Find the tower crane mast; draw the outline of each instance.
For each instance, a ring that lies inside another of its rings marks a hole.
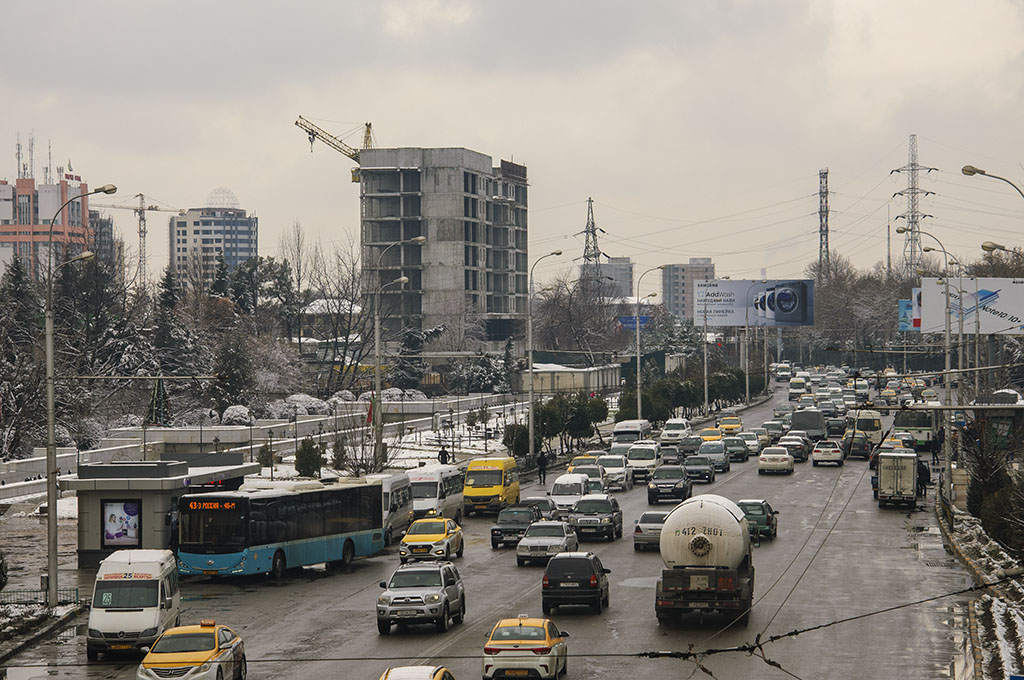
[[[139,256],[138,264],[140,285],[144,290],[145,286],[147,267],[146,240],[147,236],[146,213],[150,211],[173,212],[182,215],[186,212],[182,209],[169,208],[147,203],[144,195],[140,193],[134,196],[139,200],[138,205],[90,204],[91,207],[110,209],[119,209],[132,210],[138,218]]]

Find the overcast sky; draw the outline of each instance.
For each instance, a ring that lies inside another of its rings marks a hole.
[[[818,169],[829,167],[830,246],[864,268],[886,259],[886,223],[906,211],[906,176],[889,172],[907,163],[909,135],[918,134],[920,164],[938,169],[920,178],[920,187],[936,194],[921,198],[924,226],[965,262],[978,257],[982,240],[1020,245],[1024,198],[997,180],[960,174],[965,163],[1024,182],[1021,128],[1024,124],[1024,5],[1009,0],[807,1],[522,2],[508,3],[445,1],[320,2],[210,1],[69,3],[45,1],[4,3],[0,94],[0,178],[16,178],[15,143],[35,135],[35,177],[42,178],[50,143],[55,166],[68,163],[93,186],[115,182],[120,191],[103,202],[129,203],[140,192],[166,207],[199,207],[216,187],[228,187],[260,221],[260,254],[277,255],[280,233],[295,222],[326,244],[358,239],[358,186],[348,181],[352,161],[322,144],[311,147],[293,121],[301,114],[339,136],[372,120],[377,146],[464,147],[529,166],[531,260],[557,248],[565,253],[536,267],[540,281],[568,268],[582,254],[587,196],[593,197],[602,250],[648,267],[705,256],[714,258],[719,273],[737,278],[796,277],[818,256]],[[150,213],[147,247],[153,274],[167,265],[167,213]],[[130,211],[111,211],[131,251],[137,247],[136,220]],[[892,231],[893,261],[902,257],[903,239]],[[644,279],[644,293],[660,285],[652,273]]]

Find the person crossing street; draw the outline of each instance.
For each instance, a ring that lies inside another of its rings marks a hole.
[[[542,449],[537,456],[538,479],[541,484],[546,484],[546,476],[547,458],[546,454]]]

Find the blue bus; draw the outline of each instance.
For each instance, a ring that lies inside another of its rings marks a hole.
[[[179,573],[183,575],[229,576],[267,574],[279,579],[286,569],[321,563],[348,565],[356,557],[373,555],[384,548],[381,480],[352,479],[324,485],[317,481],[276,482],[260,481],[244,484],[238,491],[186,494],[179,499],[179,536],[178,557]]]

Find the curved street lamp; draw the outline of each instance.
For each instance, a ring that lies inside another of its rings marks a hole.
[[[647,270],[640,274],[637,281],[636,307],[635,312],[636,340],[636,388],[637,410],[637,419],[642,419],[642,388],[640,328],[640,324],[639,320],[641,303],[640,290],[640,284],[644,276],[651,272],[664,269],[664,264]],[[657,292],[647,295],[642,299],[657,297]]]
[[[966,165],[962,167],[962,173],[967,176],[981,175],[986,177],[990,177],[1004,182],[1010,185],[1024,198],[1024,193],[1019,186],[1012,181],[1003,177],[991,173],[972,165]]]
[[[534,292],[533,279],[534,269],[541,260],[562,255],[562,250],[556,250],[538,258],[531,266],[529,271],[527,315],[528,372],[529,378],[528,401],[528,456],[527,465],[532,464],[535,459],[534,430],[534,372],[533,349],[533,317],[532,313]]]
[[[54,274],[63,267],[79,261],[88,261],[94,259],[94,252],[86,250],[53,268],[53,231],[56,220],[62,213],[65,207],[76,200],[99,193],[112,194],[118,190],[114,184],[106,184],[96,189],[73,197],[64,202],[50,220],[47,257],[47,276],[45,306],[45,336],[47,435],[46,453],[47,489],[47,605],[52,608],[58,605],[57,518],[57,486],[55,424],[54,356],[53,278]]]

